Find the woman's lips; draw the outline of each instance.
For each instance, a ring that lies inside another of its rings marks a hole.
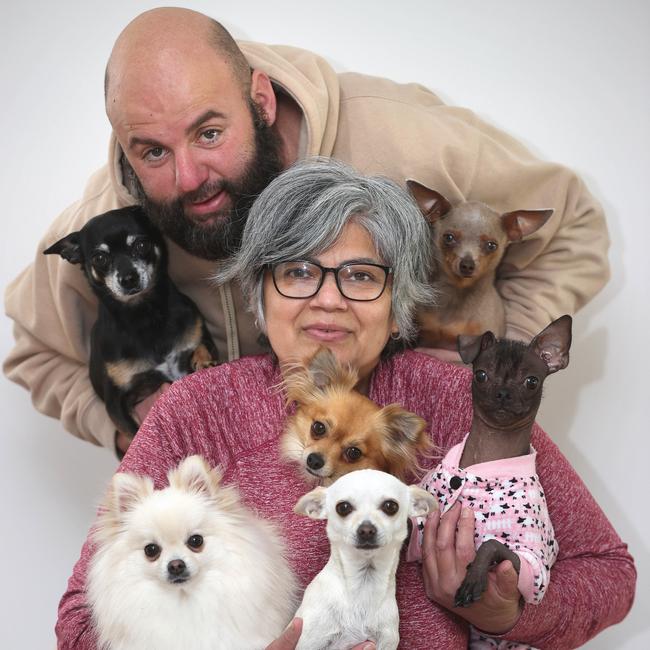
[[[319,323],[303,327],[306,334],[312,338],[322,342],[335,342],[343,340],[349,335],[350,331],[346,328],[341,327],[339,326]]]

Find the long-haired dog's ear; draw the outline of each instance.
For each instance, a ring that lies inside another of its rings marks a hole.
[[[419,471],[418,454],[425,454],[432,449],[432,444],[425,430],[426,424],[425,420],[413,413],[407,411],[397,404],[391,404],[381,409],[378,415],[385,428],[383,432],[382,445],[382,451],[389,465],[388,471],[401,480],[405,480],[409,475]]]
[[[84,262],[80,242],[79,231],[69,234],[52,245],[42,253],[46,255],[51,254],[58,254],[64,259],[73,264],[78,264]]]
[[[199,455],[193,455],[187,457],[179,464],[177,468],[170,470],[168,474],[168,479],[170,487],[198,494],[202,494],[211,498],[217,494],[222,477],[221,472],[218,468],[212,469],[203,457]]]
[[[131,511],[139,502],[153,493],[154,489],[154,485],[152,479],[146,476],[141,476],[130,473],[122,472],[118,472],[113,477],[108,492],[106,503],[107,509],[117,515],[122,513]]]
[[[287,370],[283,379],[283,384],[286,390],[288,402],[295,401],[299,404],[307,404],[322,397],[323,393],[328,389],[335,386],[339,389],[347,391],[353,390],[358,381],[358,372],[353,368],[339,363],[334,354],[328,348],[320,347],[310,360],[303,366]]]

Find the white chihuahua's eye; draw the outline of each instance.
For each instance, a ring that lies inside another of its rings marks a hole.
[[[204,540],[202,536],[197,534],[194,534],[188,538],[186,543],[189,548],[194,551],[199,551],[203,548]]]
[[[151,560],[151,561],[155,561],[160,555],[162,550],[160,546],[154,543],[149,543],[144,548],[144,552],[147,558]]]
[[[399,504],[395,501],[391,499],[387,499],[389,500],[384,501],[381,506],[381,510],[386,514],[390,516],[394,516],[398,512],[399,508]]]
[[[352,462],[356,462],[361,458],[363,454],[361,450],[357,447],[349,447],[344,450],[344,455],[347,461]]]
[[[326,434],[327,429],[324,423],[320,421],[314,421],[311,426],[311,432],[314,437],[321,437]]]
[[[539,379],[534,376],[530,376],[525,379],[525,384],[528,389],[533,390],[537,387],[539,383]]]
[[[488,379],[488,374],[483,370],[477,370],[474,375],[475,378],[477,382],[482,383],[486,382]]]
[[[354,510],[353,505],[346,501],[342,501],[337,503],[335,508],[337,513],[342,517],[346,517]]]

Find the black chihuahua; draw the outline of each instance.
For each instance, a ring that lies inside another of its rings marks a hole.
[[[80,231],[71,233],[45,250],[43,254],[57,254],[72,264],[80,264],[91,287],[99,300],[98,317],[92,329],[89,372],[92,385],[105,404],[109,415],[119,430],[131,436],[136,434],[138,425],[133,415],[135,405],[166,382],[171,382],[198,369],[215,365],[218,355],[205,323],[194,302],[178,290],[167,275],[167,249],[163,238],[138,205],[110,211],[89,220]]]
[[[532,428],[541,400],[543,382],[548,375],[566,367],[568,365],[572,318],[565,314],[543,329],[528,345],[521,342],[497,338],[489,331],[478,337],[464,336],[459,337],[458,345],[461,358],[473,366],[472,398],[474,414],[471,428],[459,462],[460,469],[502,459],[521,457],[531,453],[530,441]],[[467,569],[467,574],[455,597],[455,606],[466,606],[479,599],[486,588],[490,567],[504,560],[510,560],[518,574],[520,570],[520,557],[511,548],[541,555],[540,560],[549,569],[557,550],[542,491],[535,477],[531,483],[515,485],[516,479],[509,474],[503,481],[497,480],[488,488],[496,508],[509,508],[507,515],[524,528],[523,537],[517,538],[515,533],[499,533],[496,529],[487,541],[483,541],[477,524],[477,543],[481,542],[474,559]],[[523,541],[533,537],[544,541],[545,549],[537,551],[527,547]],[[489,517],[491,508],[487,507],[479,517]],[[538,506],[531,500],[531,494],[539,496]],[[537,579],[538,594],[543,594],[540,585],[542,580]]]

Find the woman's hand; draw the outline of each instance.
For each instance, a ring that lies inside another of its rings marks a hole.
[[[266,650],[295,650],[302,630],[302,619],[295,617],[289,625],[278,639],[267,646]],[[375,650],[375,643],[367,641],[353,647],[349,650]]]
[[[505,633],[513,627],[521,614],[520,595],[517,587],[518,575],[510,561],[501,562],[488,576],[488,587],[479,600],[467,607],[454,607],[454,596],[466,574],[466,567],[475,557],[474,536],[474,516],[471,508],[462,508],[458,502],[441,517],[438,510],[428,518],[425,526],[422,551],[424,583],[427,596],[432,600],[459,615],[482,631],[494,634]]]

